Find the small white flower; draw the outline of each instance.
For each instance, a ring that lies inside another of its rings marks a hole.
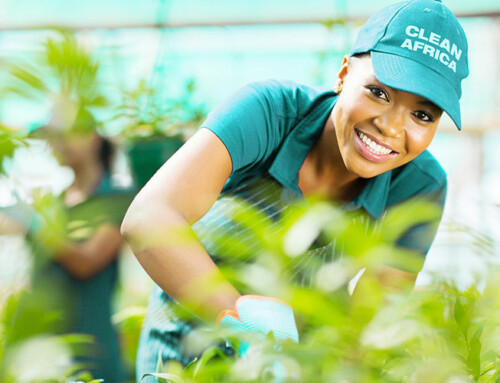
[[[16,149],[12,158],[5,159],[5,168],[8,180],[14,193],[27,202],[31,202],[33,193],[37,191],[59,195],[73,183],[74,179],[74,172],[70,167],[61,166],[53,155],[48,145],[45,141],[37,140],[28,140],[29,146]]]

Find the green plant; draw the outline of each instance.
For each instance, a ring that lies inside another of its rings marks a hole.
[[[234,233],[221,239],[220,246],[229,251],[229,258],[238,255],[240,262],[227,263],[223,268],[226,276],[242,290],[265,294],[270,291],[289,302],[295,311],[300,335],[300,343],[283,343],[277,348],[272,337],[264,339],[245,334],[226,334],[215,328],[200,330],[192,336],[196,339],[212,339],[213,346],[206,349],[199,358],[184,368],[176,363],[158,364],[158,370],[149,374],[161,380],[175,383],[212,382],[377,382],[383,383],[410,382],[420,383],[465,382],[500,382],[500,295],[499,268],[492,266],[481,291],[472,286],[467,292],[438,279],[424,291],[411,291],[411,285],[400,284],[399,289],[390,288],[381,283],[379,276],[387,263],[392,264],[397,260],[399,266],[407,270],[419,270],[423,260],[417,254],[393,246],[395,238],[412,226],[435,217],[436,207],[424,201],[411,201],[391,209],[377,226],[366,217],[356,217],[322,201],[310,201],[309,205],[296,207],[280,225],[275,225],[240,201],[231,212],[231,218],[253,233],[259,248],[248,255]],[[328,239],[337,238],[336,245],[343,248],[346,256],[324,264],[310,262],[307,267],[312,276],[311,287],[302,287],[293,283],[293,266],[312,256],[306,250],[321,234]],[[251,342],[251,352],[244,358],[225,355],[215,344],[227,338],[236,348],[238,343],[236,338]],[[351,296],[348,292],[348,282],[361,267],[367,267]],[[285,371],[285,378],[275,380],[276,368]],[[365,235],[367,224],[372,226],[371,234]]]
[[[81,380],[97,383],[89,373],[85,372],[86,364],[74,362],[73,358],[84,355],[88,346],[93,341],[90,337],[79,334],[53,335],[50,330],[59,319],[58,313],[47,311],[47,302],[25,288],[14,291],[9,291],[0,303],[0,383],[29,382],[40,382],[63,383]]]
[[[205,107],[194,103],[193,98],[195,91],[195,83],[193,79],[186,82],[183,94],[179,97],[175,98],[161,97],[157,90],[147,85],[146,81],[142,80],[134,90],[122,92],[122,102],[118,107],[112,121],[118,122],[123,126],[121,134],[128,140],[135,141],[143,139],[160,138],[168,136],[180,136],[188,138],[204,119],[206,115]]]
[[[146,312],[146,307],[136,305],[125,308],[113,315],[113,323],[118,329],[120,334],[122,355],[124,360],[131,370],[134,370],[141,328]]]

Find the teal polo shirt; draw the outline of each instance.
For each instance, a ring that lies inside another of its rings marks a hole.
[[[298,84],[291,81],[268,80],[249,84],[236,92],[224,101],[210,113],[201,128],[207,128],[217,135],[226,147],[231,157],[233,170],[223,189],[223,193],[229,193],[246,183],[268,174],[281,184],[287,190],[302,196],[298,183],[298,174],[306,156],[319,137],[337,99],[337,95],[332,91]],[[436,202],[442,209],[445,201],[447,181],[446,174],[436,159],[427,150],[412,161],[405,165],[369,179],[361,192],[350,202],[343,207],[350,210],[363,209],[375,220],[380,219],[389,207],[416,196],[424,196]],[[399,245],[412,248],[426,255],[438,226],[434,222],[433,229],[426,228],[427,235],[421,236],[422,228],[415,227],[413,231],[399,241]]]

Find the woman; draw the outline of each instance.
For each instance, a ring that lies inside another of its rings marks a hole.
[[[113,294],[117,283],[118,271],[117,259],[122,243],[119,227],[126,209],[132,198],[132,193],[113,187],[111,179],[112,144],[96,133],[96,123],[91,113],[82,108],[77,114],[71,127],[57,127],[49,125],[35,133],[47,140],[63,165],[71,167],[75,176],[73,184],[65,191],[62,203],[65,215],[65,238],[56,241],[44,240],[44,234],[35,230],[29,234],[36,255],[32,288],[34,298],[45,301],[47,311],[59,314],[58,319],[47,329],[59,333],[78,333],[92,336],[92,344],[77,361],[82,363],[82,369],[90,371],[94,377],[109,382],[120,382],[126,380],[124,367],[121,362],[117,334],[111,322]],[[56,223],[52,222],[49,230],[53,231]]]
[[[219,315],[223,322],[236,318],[245,326],[283,332],[282,336],[297,339],[296,329],[281,328],[269,315],[269,320],[241,317],[242,302],[250,302],[252,311],[267,310],[265,297],[240,298],[240,293],[221,275],[209,254],[217,257],[216,248],[202,238],[214,215],[221,214],[216,205],[228,194],[251,196],[259,179],[266,178],[282,189],[281,202],[286,205],[287,195],[306,196],[320,193],[350,209],[362,209],[375,219],[380,219],[386,208],[413,197],[427,196],[443,207],[446,190],[446,175],[438,163],[426,150],[433,138],[444,110],[461,129],[459,101],[462,81],[468,74],[466,37],[456,18],[439,0],[414,0],[390,5],[371,17],[361,30],[349,56],[345,56],[339,71],[334,91],[322,91],[290,82],[272,81],[248,85],[218,106],[208,117],[196,135],[170,159],[139,193],[127,212],[122,229],[138,259],[159,287],[153,294],[142,337],[138,360],[138,378],[145,372],[152,372],[159,353],[164,360],[176,359],[186,363],[191,359],[182,350],[178,340],[189,330],[189,325],[174,324],[168,311],[160,309],[173,298],[210,323]],[[399,244],[426,254],[436,230],[436,221],[413,228],[398,240]],[[192,226],[191,236],[202,239],[187,247],[175,242],[175,233],[188,230]],[[388,267],[383,279],[402,278],[414,280],[416,274]],[[205,291],[203,281],[209,277],[218,281],[216,288]],[[277,302],[274,308],[280,310],[285,306]]]

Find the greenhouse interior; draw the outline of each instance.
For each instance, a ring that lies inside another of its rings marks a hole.
[[[128,0],[124,1],[0,0],[0,383],[29,382],[336,382],[340,383],[389,382],[433,383],[500,382],[500,28],[500,1],[414,0],[404,4],[391,0],[210,0]],[[415,78],[414,64],[405,67],[401,88],[384,83],[377,57],[395,55],[404,49],[379,53],[381,37],[371,55],[349,58],[353,46],[367,43],[358,39],[372,15],[384,14],[369,29],[387,34],[401,22],[399,34],[416,39],[412,55],[422,48],[426,76]],[[449,71],[454,57],[469,70],[460,87],[461,130],[442,99],[457,99],[453,82],[462,69]],[[351,182],[349,189],[323,189],[326,175]],[[313,136],[326,100],[330,100],[331,119]],[[423,110],[411,111],[399,136],[391,130],[414,102]],[[466,34],[465,46],[446,39],[445,33],[465,37],[449,23],[457,21]],[[436,9],[447,10],[432,31],[425,24]],[[355,94],[355,79],[371,74],[373,83]],[[346,143],[341,132],[357,122]],[[383,200],[378,216],[370,209]]]

